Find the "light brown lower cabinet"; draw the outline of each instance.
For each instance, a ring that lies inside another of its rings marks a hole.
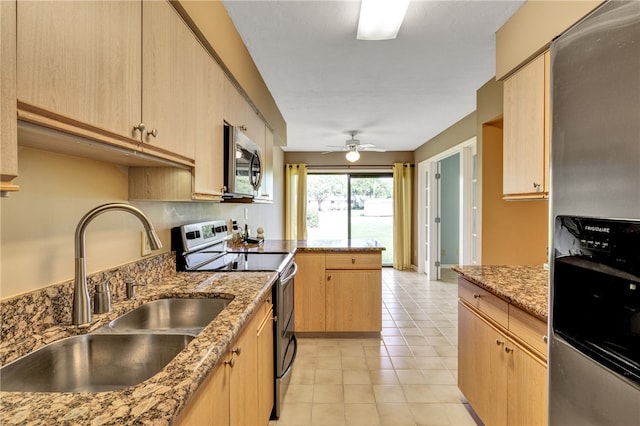
[[[191,399],[175,423],[180,426],[223,425],[268,425],[274,398],[273,391],[273,312],[270,300],[266,300],[217,367],[209,375]]]
[[[545,425],[547,421],[547,371],[545,361],[528,348],[508,336],[496,326],[478,314],[460,300],[458,308],[459,323],[458,358],[458,386],[486,426],[498,425]]]
[[[298,266],[298,272],[296,276],[296,291],[294,296],[295,322],[295,332],[349,332],[380,333],[382,325],[381,319],[382,305],[381,252],[351,252],[346,251],[335,253],[302,252],[296,254],[296,262]]]
[[[326,331],[349,332],[360,332],[381,331],[381,296],[381,270],[326,270],[326,301],[325,305],[326,321]]]

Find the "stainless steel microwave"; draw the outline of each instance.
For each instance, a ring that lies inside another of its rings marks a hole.
[[[225,198],[253,198],[257,193],[260,187],[263,173],[262,156],[260,147],[256,144],[243,132],[241,128],[224,124],[225,145],[224,149],[225,157],[225,185],[226,187]]]

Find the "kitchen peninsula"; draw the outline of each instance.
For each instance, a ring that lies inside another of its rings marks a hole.
[[[353,336],[355,334],[362,336],[378,336],[382,328],[382,285],[381,272],[382,266],[381,253],[384,248],[375,240],[356,239],[350,240],[266,240],[260,244],[227,246],[227,250],[233,252],[294,252],[297,270],[294,301],[295,311],[295,330],[298,335],[309,337],[335,335]]]
[[[297,334],[310,336],[317,335],[379,335],[382,328],[382,300],[381,253],[384,249],[374,240],[316,240],[316,241],[297,241],[296,260],[299,270],[296,282],[295,305],[295,329]]]

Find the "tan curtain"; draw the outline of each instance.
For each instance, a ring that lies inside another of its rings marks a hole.
[[[411,246],[412,196],[413,170],[410,163],[394,163],[393,168],[393,182],[394,190],[393,194],[394,204],[393,243],[393,268],[400,270],[411,269]]]
[[[307,178],[307,169],[306,164],[285,164],[285,239],[296,240],[306,240],[306,218],[307,196],[306,182]]]

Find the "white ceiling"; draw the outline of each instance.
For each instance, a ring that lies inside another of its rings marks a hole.
[[[358,41],[356,35],[360,1],[264,1],[225,0],[224,4],[280,109],[287,123],[287,151],[327,151],[327,145],[342,145],[348,137],[348,130],[358,130],[361,143],[372,143],[378,147],[396,151],[413,150],[475,110],[475,91],[495,75],[495,33],[521,5],[525,0],[464,0],[456,1],[412,0],[397,39],[386,41]]]

